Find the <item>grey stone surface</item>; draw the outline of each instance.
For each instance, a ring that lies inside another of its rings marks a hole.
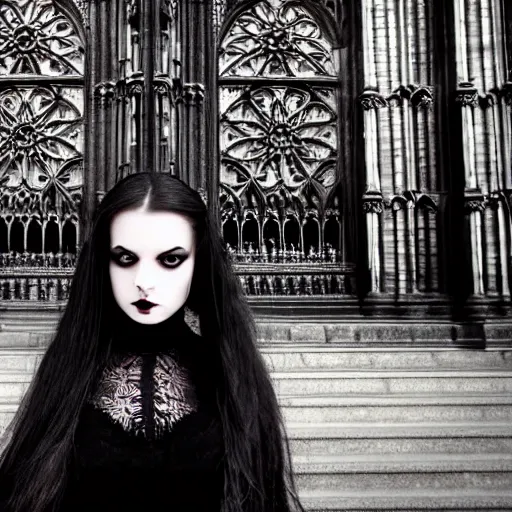
[[[423,406],[419,405],[413,406],[364,406],[338,407],[283,407],[282,411],[286,421],[296,423],[343,422],[348,423],[353,422],[360,423],[364,422],[373,423],[403,423],[405,418],[410,422],[418,423],[423,422],[437,422],[500,421],[512,421],[512,406],[481,406]]]
[[[18,403],[23,394],[29,386],[33,374],[27,372],[0,372],[0,402],[4,404],[7,400],[12,403]]]
[[[368,474],[388,474],[392,473],[425,474],[449,472],[450,473],[460,473],[479,472],[488,474],[492,472],[509,473],[512,478],[512,454],[501,454],[497,453],[487,454],[427,454],[398,453],[393,455],[385,454],[330,455],[308,456],[296,456],[293,461],[295,471],[299,474],[319,475],[330,474],[351,474],[355,473]]]
[[[281,403],[299,486],[311,510],[376,511],[381,512],[396,505],[401,511],[442,510],[446,503],[452,512],[473,502],[481,512],[487,506],[506,507],[512,500],[512,350],[464,350],[453,348],[386,349],[386,336],[395,336],[394,342],[406,344],[414,325],[339,325],[266,323],[258,326],[263,356],[269,367]],[[0,433],[10,421],[52,334],[42,331],[31,333],[0,332]],[[446,336],[446,326],[438,326],[427,335],[414,338],[417,344],[428,343],[428,336]],[[336,343],[354,344],[344,347]]]
[[[459,492],[461,497],[468,490],[509,492],[512,487],[512,472],[480,472],[476,471],[456,472],[425,472],[409,473],[405,472],[387,473],[366,473],[361,470],[356,470],[352,472],[335,472],[330,468],[321,473],[302,472],[300,468],[295,468],[296,480],[299,490],[306,492],[311,491],[321,491],[326,492],[342,489],[347,491],[351,490],[358,491],[363,495],[370,491],[394,489],[409,489],[412,497],[416,491],[429,489],[446,490]]]
[[[33,372],[40,360],[43,352],[42,349],[9,350],[3,348],[0,352],[0,371],[20,371]]]
[[[290,342],[291,338],[289,324],[269,323],[263,323],[259,322],[261,323],[257,323],[257,336],[260,341],[265,342],[272,342],[277,343]]]
[[[309,510],[317,512],[325,511],[334,512],[429,512],[435,510],[445,512],[467,512],[471,510],[478,510],[482,512],[510,512],[512,508],[512,491],[485,492],[481,490],[460,492],[435,489],[404,491],[399,488],[395,488],[385,491],[375,492],[367,491],[363,493],[357,491],[305,492],[300,493],[302,504]]]
[[[423,372],[411,372],[407,374],[400,375],[395,372],[346,372],[324,371],[322,372],[278,372],[272,374],[277,392],[282,395],[343,394],[350,393],[355,394],[422,393],[431,393],[435,394],[452,393],[512,393],[512,372],[475,372],[471,374],[463,372],[431,372],[428,376]]]
[[[320,324],[298,324],[290,326],[290,337],[292,342],[297,343],[325,343],[326,339],[325,328]]]
[[[310,438],[290,439],[290,447],[292,454],[308,456],[333,455],[386,454],[392,455],[402,453],[419,454],[436,454],[468,454],[499,453],[512,454],[512,438],[476,438],[472,437],[446,438],[412,438],[404,436],[400,438],[362,439],[330,438]]]
[[[331,347],[327,345],[321,348],[307,347],[262,347],[261,351],[270,368],[275,371],[292,370],[341,369],[353,370],[374,369],[434,370],[441,369],[508,369],[512,370],[512,351],[508,350],[498,351],[489,351],[479,350],[469,351],[460,349],[450,350],[410,351],[378,351],[374,350],[358,351],[350,351]]]
[[[289,439],[377,439],[438,439],[461,438],[480,438],[484,439],[495,438],[512,439],[512,426],[511,422],[451,423],[442,423],[418,424],[407,422],[405,418],[404,423],[395,425],[381,424],[374,424],[370,425],[366,423],[357,424],[342,423],[332,424],[320,423],[315,424],[293,423],[287,423],[287,431]]]

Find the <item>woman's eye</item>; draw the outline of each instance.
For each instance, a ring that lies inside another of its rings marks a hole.
[[[170,254],[164,256],[160,258],[160,262],[166,267],[170,268],[174,268],[180,265],[186,258],[187,257]]]
[[[120,263],[124,264],[128,264],[132,262],[133,260],[133,259],[130,255],[124,254],[122,255],[121,255],[119,259]]]
[[[135,262],[135,258],[131,255],[126,253],[122,254],[113,255],[113,260],[118,264],[122,266],[127,266]]]

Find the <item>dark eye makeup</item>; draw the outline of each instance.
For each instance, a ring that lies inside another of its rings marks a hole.
[[[157,256],[157,259],[162,266],[166,268],[175,268],[182,264],[189,256],[185,249],[178,247]],[[111,249],[110,255],[113,262],[122,267],[129,267],[136,263],[139,259],[136,255],[125,249],[120,246]]]

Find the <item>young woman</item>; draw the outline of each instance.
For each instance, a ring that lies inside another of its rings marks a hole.
[[[166,174],[138,173],[121,180],[105,197],[95,215],[90,236],[81,251],[66,308],[52,342],[11,427],[11,438],[0,459],[0,510],[8,512],[145,511],[285,512],[302,509],[294,488],[286,439],[271,381],[255,345],[254,324],[215,225],[198,193],[176,178]],[[201,336],[192,331],[184,319],[190,315],[199,319]]]

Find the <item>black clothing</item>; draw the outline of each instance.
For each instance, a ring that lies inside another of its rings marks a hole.
[[[111,362],[96,385],[93,395],[83,407],[75,436],[73,453],[69,465],[68,478],[58,512],[120,512],[187,511],[220,512],[224,480],[223,468],[224,448],[221,425],[216,406],[216,388],[213,375],[218,356],[205,339],[193,333],[187,326],[181,310],[166,322],[152,326],[138,324],[125,315],[121,322],[114,322],[115,330],[112,340]]]

